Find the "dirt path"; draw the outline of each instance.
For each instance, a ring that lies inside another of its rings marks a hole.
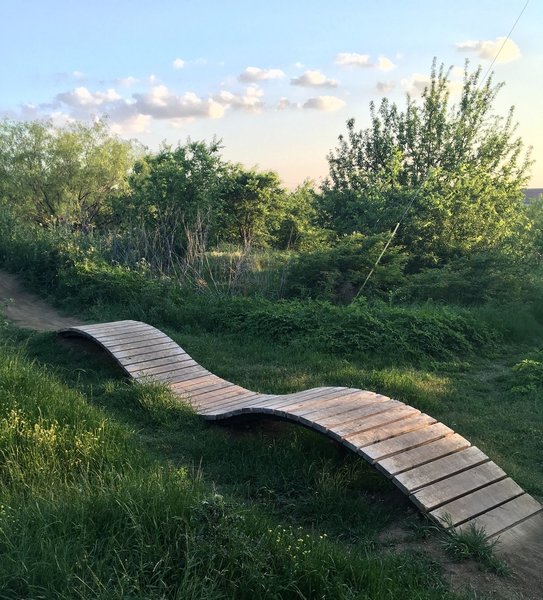
[[[63,316],[56,310],[37,296],[24,290],[17,277],[0,270],[0,311],[8,320],[16,326],[41,331],[51,331],[74,325],[83,324],[80,320]]]

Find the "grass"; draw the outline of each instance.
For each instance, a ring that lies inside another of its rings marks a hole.
[[[4,326],[4,346],[0,356],[0,392],[3,396],[0,445],[2,452],[0,538],[0,598],[397,598],[459,598],[447,589],[438,564],[426,554],[389,553],[379,540],[386,528],[418,519],[413,508],[385,478],[327,438],[291,424],[240,419],[226,426],[206,425],[187,407],[173,401],[167,390],[156,386],[134,386],[123,380],[106,355],[81,342],[77,348],[48,334],[33,334]],[[511,386],[518,388],[522,371],[513,367],[531,354],[528,348],[490,360],[483,358],[413,367],[342,358],[304,349],[294,352],[234,335],[167,331],[209,369],[242,385],[263,391],[285,392],[312,386],[341,384],[378,390],[411,403],[455,428],[482,448],[532,494],[543,496],[543,478],[540,467],[542,415],[537,400],[510,394]],[[509,452],[514,439],[520,453]],[[485,565],[486,557],[473,555]]]
[[[132,386],[123,381],[101,354],[79,355],[49,334],[34,335],[4,327],[0,363],[0,391],[3,399],[0,418],[0,491],[2,498],[0,525],[0,598],[283,598],[455,598],[441,580],[439,567],[426,555],[380,553],[376,536],[388,524],[406,515],[405,501],[386,482],[322,437],[308,431],[260,428],[248,435],[239,429],[208,427],[186,407],[172,404],[168,391],[156,386]]]

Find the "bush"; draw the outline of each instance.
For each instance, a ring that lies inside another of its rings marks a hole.
[[[359,291],[379,256],[389,235],[366,236],[356,233],[341,238],[335,246],[298,254],[293,260],[289,270],[286,289],[286,297],[316,298],[333,302],[346,303],[352,301]],[[374,297],[386,297],[389,292],[404,282],[403,269],[408,257],[399,247],[390,247],[375,270],[364,291],[366,295]]]

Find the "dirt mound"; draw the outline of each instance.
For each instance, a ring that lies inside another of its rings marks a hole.
[[[79,320],[64,316],[37,296],[24,290],[16,276],[0,270],[0,312],[11,322],[16,326],[41,331],[51,331],[83,323]]]

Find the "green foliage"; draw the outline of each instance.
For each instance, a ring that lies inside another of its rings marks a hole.
[[[543,392],[543,351],[533,353],[530,357],[525,358],[513,366],[508,380],[511,393],[523,397],[530,396],[528,397],[539,398]]]
[[[133,164],[134,150],[130,143],[122,141],[111,134],[104,121],[88,126],[79,122],[61,129],[56,129],[48,122],[14,122],[5,120],[0,123],[0,203],[4,202],[17,209],[19,215],[25,219],[30,218],[43,225],[64,223],[84,229],[89,229],[96,225],[107,221],[111,216],[112,198],[126,191],[128,174]]]
[[[460,100],[457,105],[450,106],[449,73],[441,66],[438,70],[434,61],[429,85],[423,91],[420,103],[408,97],[404,112],[384,98],[378,109],[371,103],[371,127],[357,132],[354,119],[348,120],[346,137],[340,135],[338,147],[328,155],[330,175],[324,185],[321,203],[324,223],[340,233],[359,231],[370,233],[390,231],[413,199],[412,208],[405,217],[397,237],[413,256],[413,267],[435,264],[454,255],[497,247],[514,233],[521,216],[522,189],[526,182],[529,159],[523,155],[521,139],[516,138],[512,109],[506,118],[493,115],[493,104],[501,86],[495,86],[490,78],[483,82],[481,67],[470,74],[466,67]]]
[[[324,246],[328,242],[329,233],[317,226],[318,218],[317,195],[312,182],[306,181],[286,196],[284,215],[275,237],[275,245],[279,247],[299,251],[305,251]]]
[[[194,142],[189,141],[184,145],[179,145],[175,148],[166,145],[156,154],[149,154],[137,161],[130,179],[130,196],[122,201],[117,210],[121,221],[127,220],[138,227],[149,228],[157,232],[161,242],[169,252],[185,250],[188,242],[187,234],[194,234],[206,241],[214,221],[215,213],[220,206],[221,180],[224,173],[225,165],[220,156],[220,142],[214,140],[209,144],[200,141]]]
[[[317,298],[333,302],[348,303],[356,296],[386,243],[386,235],[363,236],[361,233],[341,237],[334,246],[297,254],[291,262],[287,280],[286,295],[292,297]],[[404,279],[403,270],[407,257],[399,248],[393,247],[376,268],[374,275],[364,293],[373,297],[386,297],[389,292],[402,284]]]
[[[448,553],[457,560],[475,559],[489,569],[501,575],[511,574],[508,566],[504,561],[497,557],[495,553],[496,549],[499,544],[499,539],[489,540],[486,535],[484,528],[479,527],[473,524],[463,531],[457,531],[452,525],[449,519],[446,523],[449,527],[442,541],[443,546]]]
[[[273,172],[258,172],[254,170],[246,170],[240,165],[232,165],[225,175],[222,191],[221,213],[218,224],[217,235],[222,241],[239,244],[244,247],[269,245],[277,232],[285,215],[286,207],[286,192],[281,186],[280,180],[277,174]]]

